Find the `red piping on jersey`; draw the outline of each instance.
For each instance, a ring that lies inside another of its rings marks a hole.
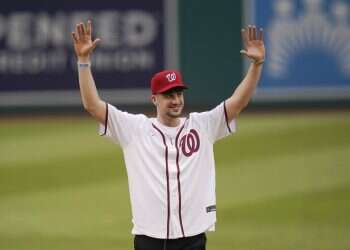
[[[177,155],[176,156],[177,174],[178,189],[179,207],[179,217],[181,229],[183,237],[185,237],[182,220],[181,209],[181,193],[180,176],[179,158],[178,140],[180,134],[184,127],[185,123],[184,123],[180,129],[176,136],[175,142]]]
[[[229,133],[232,133],[231,128],[230,128],[228,119],[226,107],[225,102],[224,103],[224,111],[226,123]]]
[[[106,109],[105,120],[104,127],[105,125],[104,133],[100,136],[102,136],[106,135],[107,131],[108,117],[108,105],[106,102]]]
[[[167,191],[167,239],[169,239],[169,234],[170,216],[170,197],[169,182],[169,178],[168,161],[168,148],[166,142],[165,137],[161,130],[158,128],[153,124],[151,125],[159,132],[162,137],[164,146],[165,146],[165,155],[166,173]]]

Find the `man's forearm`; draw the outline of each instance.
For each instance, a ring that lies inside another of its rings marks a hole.
[[[96,105],[101,101],[98,94],[94,80],[92,74],[90,64],[90,60],[88,59],[78,59],[78,69],[79,83],[80,91],[84,108],[89,111],[89,110],[93,110]],[[85,65],[89,65],[90,66],[85,66]]]

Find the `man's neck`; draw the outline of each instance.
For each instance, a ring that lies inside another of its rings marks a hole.
[[[158,115],[157,118],[158,122],[159,122],[164,125],[170,127],[177,127],[180,123],[180,118],[176,117],[177,118],[171,117],[162,117]]]

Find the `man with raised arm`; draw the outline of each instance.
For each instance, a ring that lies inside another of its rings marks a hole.
[[[247,56],[251,61],[247,74],[230,97],[209,111],[197,113],[191,113],[186,117],[181,117],[184,106],[184,99],[183,92],[187,87],[179,71],[173,70],[166,70],[156,73],[150,80],[151,98],[158,114],[154,119],[141,114],[136,115],[121,111],[116,107],[105,102],[99,97],[91,71],[91,54],[101,39],[92,40],[92,25],[89,20],[87,24],[81,23],[76,26],[76,30],[72,34],[75,52],[78,60],[79,84],[84,107],[100,124],[101,135],[108,137],[122,148],[127,172],[131,202],[134,242],[135,250],[205,250],[206,244],[206,232],[215,230],[216,215],[215,168],[213,145],[216,141],[235,132],[235,120],[248,103],[255,90],[260,77],[265,56],[265,51],[262,31],[253,26],[242,29],[242,36],[245,48],[241,53]]]

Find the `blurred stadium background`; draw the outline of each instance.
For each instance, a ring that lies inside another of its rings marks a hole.
[[[70,39],[70,33],[76,22],[89,19],[93,21],[95,34],[103,40],[93,58],[93,70],[102,98],[128,111],[154,113],[149,101],[149,79],[152,74],[164,68],[180,68],[190,89],[186,94],[187,110],[204,110],[214,106],[230,95],[243,76],[247,65],[239,53],[241,46],[240,29],[247,24],[254,23],[264,28],[268,54],[261,83],[248,109],[238,118],[238,133],[216,144],[218,224],[216,232],[208,234],[208,249],[226,250],[231,249],[350,250],[350,133],[350,25],[350,0],[303,0],[229,1],[160,0],[80,1],[12,1],[2,4],[0,18],[0,250],[69,249],[132,249],[131,220],[127,181],[121,149],[98,136],[96,123],[83,111],[79,95],[75,62]]]

